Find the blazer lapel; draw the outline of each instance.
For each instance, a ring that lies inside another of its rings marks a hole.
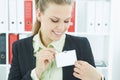
[[[78,79],[73,76],[73,74],[74,64],[73,66],[69,66],[65,67],[62,68],[63,72],[63,80],[80,80]],[[69,35],[66,35],[65,45],[64,46],[63,51],[67,50],[71,50],[74,49],[74,44],[72,44],[73,42],[72,43],[71,39]]]

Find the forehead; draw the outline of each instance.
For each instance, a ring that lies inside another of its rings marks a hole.
[[[67,18],[71,16],[72,6],[73,5],[67,5],[69,4],[63,5],[58,5],[53,3],[49,3],[48,6],[45,11],[44,14],[48,16],[54,16],[60,18]]]

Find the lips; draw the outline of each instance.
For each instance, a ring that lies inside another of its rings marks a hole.
[[[63,32],[61,32],[53,31],[55,35],[59,35],[59,36],[63,34]]]

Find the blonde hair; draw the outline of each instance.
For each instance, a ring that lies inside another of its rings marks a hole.
[[[42,13],[43,12],[44,14],[44,12],[48,6],[48,3],[54,3],[60,5],[65,5],[66,4],[71,5],[72,4],[74,0],[35,0],[35,8],[37,11],[38,7]],[[33,31],[33,35],[36,35],[39,31],[41,24],[36,18],[36,21],[34,25]]]

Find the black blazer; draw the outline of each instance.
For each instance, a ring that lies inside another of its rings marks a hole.
[[[35,68],[36,59],[33,55],[33,50],[34,52],[33,48],[32,43],[33,36],[27,38],[20,40],[19,40],[13,44],[13,58],[11,66],[10,71],[8,78],[8,80],[32,80],[30,74],[31,74],[31,70],[34,68]],[[63,50],[63,51],[66,50],[71,50],[75,49],[77,54],[77,58],[78,60],[82,60],[86,61],[95,67],[94,61],[90,45],[87,39],[88,38],[83,37],[79,37],[68,35],[66,33],[66,37],[65,44]],[[69,67],[64,67],[62,68],[63,72],[63,80],[80,80],[76,78],[73,75],[73,70],[74,66],[67,66]]]

